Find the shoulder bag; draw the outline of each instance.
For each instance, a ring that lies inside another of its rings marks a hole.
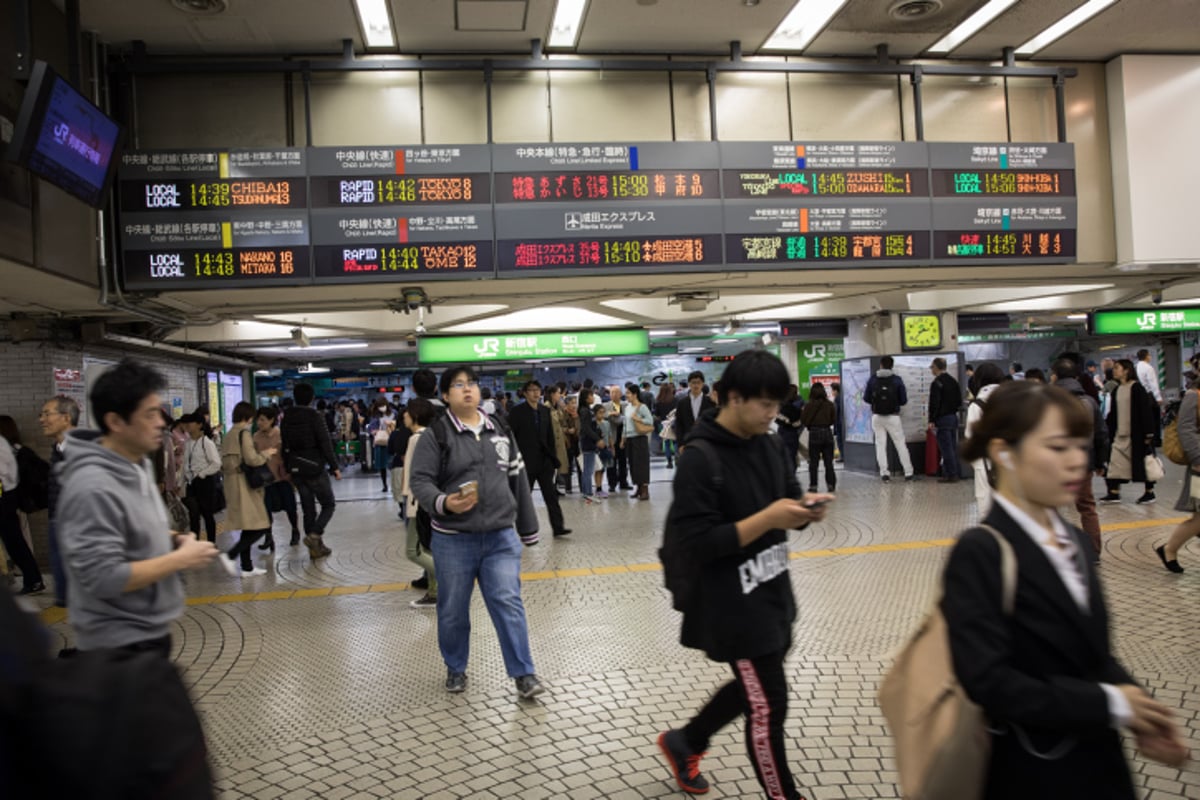
[[[991,736],[983,710],[971,701],[955,676],[946,620],[940,611],[940,596],[922,623],[901,649],[879,690],[879,703],[892,734],[902,796],[916,800],[979,800],[983,795],[991,749]],[[994,528],[983,526],[996,540],[1001,551],[1002,606],[1005,617],[1013,616],[1017,581],[1017,559],[1009,542]]]
[[[247,483],[251,489],[257,489],[262,488],[269,484],[274,482],[275,478],[267,463],[257,466],[253,466],[249,465],[242,459],[239,451],[240,467],[246,478]],[[243,428],[239,437],[239,448],[242,444],[242,440],[240,437],[248,432]]]

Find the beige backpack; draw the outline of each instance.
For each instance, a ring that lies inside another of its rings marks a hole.
[[[946,621],[940,611],[940,596],[927,616],[900,651],[880,686],[879,703],[892,733],[902,796],[908,800],[978,800],[983,794],[991,747],[991,737],[983,710],[970,700],[954,674]],[[1013,548],[997,530],[985,525],[1000,547],[1004,614],[1012,617],[1017,583],[1017,564]]]

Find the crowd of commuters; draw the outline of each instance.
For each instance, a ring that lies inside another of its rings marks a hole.
[[[699,766],[713,736],[739,716],[746,718],[746,751],[766,798],[800,799],[784,745],[788,692],[785,664],[797,615],[788,558],[789,532],[823,520],[835,499],[841,438],[840,386],[812,385],[806,400],[777,357],[753,349],[736,356],[712,387],[698,371],[677,387],[571,385],[525,382],[516,405],[487,391],[469,365],[416,373],[409,402],[317,404],[313,387],[300,383],[279,407],[237,403],[223,436],[213,431],[206,408],[172,421],[161,405],[165,380],[153,370],[126,360],[101,376],[88,396],[97,430],[78,429],[79,408],[67,398],[52,398],[42,407],[41,432],[53,442],[48,482],[50,556],[56,603],[67,606],[78,650],[116,649],[169,656],[171,623],[184,612],[182,572],[217,563],[231,575],[246,578],[267,573],[253,563],[253,546],[273,551],[272,515],[284,511],[295,547],[303,540],[313,561],[332,553],[325,540],[336,506],[331,482],[358,453],[343,445],[361,434],[371,441],[370,467],[399,502],[408,559],[423,570],[415,607],[434,609],[448,693],[466,691],[473,592],[478,584],[510,677],[523,700],[547,691],[535,669],[520,579],[522,549],[540,543],[532,490],[540,489],[554,538],[569,535],[561,499],[578,486],[585,504],[628,490],[633,500],[649,501],[651,452],[663,454],[675,480],[665,528],[688,563],[690,591],[672,588],[682,617],[681,642],[730,667],[732,676],[685,725],[662,732],[657,742],[680,790],[700,795],[710,788]],[[1118,731],[1128,728],[1145,757],[1176,766],[1189,755],[1169,710],[1146,693],[1112,655],[1097,571],[1101,542],[1091,477],[1104,476],[1108,490],[1101,502],[1119,502],[1122,483],[1144,482],[1140,504],[1156,500],[1144,463],[1159,441],[1163,407],[1156,373],[1144,354],[1098,366],[1067,353],[1043,370],[980,364],[963,389],[940,357],[933,359],[927,423],[939,446],[943,482],[960,480],[958,421],[966,404],[964,457],[973,469],[981,526],[964,532],[945,566],[943,607],[956,676],[993,723],[986,797],[1075,796],[1134,797]],[[0,418],[0,539],[23,574],[23,595],[46,589],[18,520],[33,495],[19,431],[9,416]],[[1176,509],[1192,513],[1156,551],[1166,569],[1179,574],[1178,550],[1200,531],[1200,445],[1198,353],[1178,416],[1178,437],[1190,464]],[[890,439],[907,480],[915,476],[899,419],[908,391],[886,356],[866,386],[880,475],[888,481]],[[1018,572],[1015,613],[1002,610],[998,535],[1014,554]],[[215,546],[219,513],[237,540],[224,555]],[[1069,526],[1056,509],[1075,504],[1082,530]],[[800,458],[808,459],[807,492],[796,477]],[[1039,758],[1036,752],[1060,749],[1063,758]],[[817,493],[822,465],[826,492]]]

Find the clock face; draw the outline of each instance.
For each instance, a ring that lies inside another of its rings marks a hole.
[[[942,342],[940,323],[940,318],[934,314],[923,314],[919,315],[904,315],[903,320],[903,350],[921,350],[940,349]]]

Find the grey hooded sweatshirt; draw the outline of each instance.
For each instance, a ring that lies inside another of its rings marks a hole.
[[[100,444],[98,430],[72,430],[68,435],[65,457],[58,474],[62,486],[56,510],[57,533],[68,577],[70,620],[80,650],[117,647],[166,636],[170,623],[184,611],[184,592],[181,577],[174,573],[153,584],[131,592],[124,591],[132,570],[131,563],[165,555],[173,549],[167,512],[155,485],[152,465],[148,458],[136,464]]]

